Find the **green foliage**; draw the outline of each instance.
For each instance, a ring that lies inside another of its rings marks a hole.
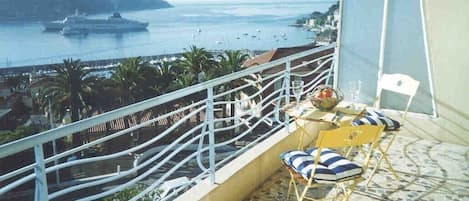
[[[13,131],[9,131],[2,133],[0,133],[0,144],[3,144],[20,139],[40,132],[41,130],[39,127],[35,126],[20,126]]]
[[[305,24],[307,19],[307,18],[304,17],[296,20],[296,24],[301,24],[299,25],[304,24]]]
[[[171,5],[165,1],[161,0],[133,0],[131,1],[125,0],[51,0],[2,0],[0,8],[0,18],[30,18],[53,19],[58,19],[73,14],[77,8],[81,12],[89,14],[108,12],[131,10],[151,9],[171,7]]]
[[[339,7],[339,2],[337,2],[329,7],[328,9],[329,10],[324,13],[322,13],[318,11],[314,11],[310,16],[311,19],[315,19],[315,22],[317,26],[323,26],[325,23],[327,19],[327,16],[332,15],[333,15],[334,11],[338,9]]]
[[[137,195],[142,191],[144,190],[144,186],[143,185],[139,185],[134,187],[128,188],[124,190],[114,194],[114,195],[105,198],[101,201],[127,201],[131,199]],[[139,201],[150,201],[154,200],[153,197],[155,197],[156,192],[151,192],[150,195],[148,195],[144,196],[141,200],[140,198]]]
[[[72,122],[78,121],[81,109],[85,107],[86,105],[83,98],[84,94],[91,93],[91,83],[96,79],[88,74],[92,71],[85,70],[84,66],[79,59],[75,60],[71,59],[64,59],[62,65],[57,65],[52,68],[57,72],[56,76],[50,78],[50,83],[44,91],[43,96],[50,96],[55,111],[64,114],[67,107],[71,109],[71,114]]]
[[[199,75],[199,73],[205,73],[211,68],[217,65],[213,58],[212,54],[211,54],[204,48],[198,48],[195,46],[191,46],[190,49],[182,54],[183,59],[179,61],[177,65],[186,72],[189,72],[195,75]]]
[[[127,105],[143,99],[150,88],[150,87],[154,85],[156,81],[151,82],[151,79],[155,77],[157,73],[155,69],[150,68],[149,63],[142,61],[141,57],[134,58],[130,58],[123,61],[116,69],[112,74],[111,79],[120,92],[117,97],[122,105]]]

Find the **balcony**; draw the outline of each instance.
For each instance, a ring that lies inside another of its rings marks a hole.
[[[361,43],[356,37],[367,37],[348,30],[356,18],[346,18],[343,23],[342,44],[333,44],[309,50],[157,97],[0,146],[0,160],[5,161],[19,161],[14,164],[2,164],[0,175],[0,200],[24,199],[29,200],[90,200],[111,199],[115,196],[131,195],[125,199],[135,200],[146,198],[166,200],[282,200],[285,196],[288,177],[278,158],[279,153],[295,147],[298,140],[292,120],[280,110],[280,106],[290,102],[291,95],[290,82],[295,79],[305,80],[304,95],[320,84],[334,85],[341,88],[355,69],[363,70],[353,75],[366,80],[367,88],[361,101],[369,104],[376,91],[376,79],[368,77],[378,68],[362,69],[370,66],[382,68],[384,63],[375,61],[376,53],[363,54],[378,45]],[[416,104],[413,112],[407,120],[398,140],[390,152],[390,157],[401,179],[396,180],[384,171],[380,171],[369,188],[359,187],[351,200],[463,200],[469,198],[468,159],[468,130],[467,95],[456,96],[454,90],[467,85],[467,81],[443,69],[450,65],[464,76],[464,55],[450,50],[454,46],[459,47],[457,42],[447,41],[445,35],[439,32],[439,24],[428,21],[430,31],[436,32],[429,44],[439,55],[427,59],[435,64],[430,71],[439,75],[432,78],[431,73],[417,71],[417,75],[428,82],[420,97],[422,101],[429,104]],[[453,5],[430,2],[426,11],[446,19],[437,8]],[[67,149],[64,143],[75,135],[83,139],[82,145]],[[314,132],[329,128],[328,124],[313,124],[308,128]],[[399,117],[399,109],[389,104],[388,114]],[[416,58],[402,57],[399,61],[415,64]],[[328,194],[331,190],[326,188],[315,192],[320,197]],[[410,48],[398,51],[409,51],[424,50]],[[454,44],[449,49],[442,42]],[[344,9],[354,6],[345,2]],[[388,70],[395,71],[403,70],[396,67]],[[367,1],[372,4],[378,1]]]
[[[232,161],[255,146],[267,141],[278,133],[285,132],[291,121],[288,117],[280,112],[279,106],[290,101],[290,79],[302,79],[306,81],[304,94],[321,84],[332,83],[333,74],[334,44],[331,45],[309,50],[239,72],[218,78],[77,122],[0,146],[1,153],[0,157],[8,161],[17,158],[24,162],[22,167],[10,166],[2,170],[0,194],[7,199],[20,198],[30,198],[33,194],[36,200],[60,200],[68,198],[88,200],[106,198],[126,189],[138,190],[135,199],[162,193],[157,191],[170,180],[179,178],[185,182],[165,195],[165,199],[169,199],[204,180],[208,180],[212,184],[216,182],[216,171],[228,166]],[[71,148],[64,148],[67,140],[75,137],[79,135],[83,141],[82,145]],[[117,124],[128,125],[120,129],[116,128]],[[104,127],[106,132],[98,132]]]

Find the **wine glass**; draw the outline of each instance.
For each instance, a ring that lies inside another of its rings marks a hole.
[[[355,103],[357,102],[358,97],[360,93],[361,88],[361,84],[362,84],[360,80],[355,80],[357,81],[349,81],[348,84],[348,92],[350,95],[352,99],[352,106],[351,104],[352,109],[355,109],[354,104]]]
[[[292,82],[292,87],[293,93],[295,97],[296,101],[296,110],[299,110],[299,104],[301,96],[303,89],[304,82],[301,80],[295,80],[293,81]]]

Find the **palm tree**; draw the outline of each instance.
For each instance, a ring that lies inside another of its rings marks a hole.
[[[212,54],[203,48],[198,48],[195,46],[191,46],[190,49],[182,54],[182,59],[176,65],[181,69],[182,73],[186,75],[184,79],[191,77],[193,78],[192,84],[194,83],[198,83],[202,82],[206,80],[206,76],[209,70],[216,67],[217,63],[214,59]],[[198,92],[191,96],[194,100],[200,100],[204,93],[205,92]],[[200,115],[197,115],[196,121],[198,125],[201,122]],[[185,84],[187,84],[189,80],[184,80]]]
[[[79,59],[75,60],[71,59],[63,59],[63,65],[57,65],[53,67],[57,74],[56,76],[50,78],[50,84],[45,90],[43,96],[49,96],[58,110],[54,111],[61,111],[60,113],[64,112],[66,108],[70,108],[71,112],[71,118],[72,122],[80,120],[81,110],[86,105],[83,99],[84,94],[90,93],[92,91],[90,84],[94,81],[95,77],[89,75],[90,71],[84,69],[84,65],[81,64]]]
[[[179,89],[177,88],[173,88],[176,86],[171,86],[172,82],[176,81],[177,76],[178,74],[177,70],[177,66],[172,66],[172,62],[166,61],[162,61],[161,63],[157,63],[156,66],[156,74],[157,84],[154,88],[155,92],[156,90],[159,96],[160,95],[172,90]]]
[[[225,50],[223,55],[218,55],[219,60],[220,58],[219,65],[221,69],[223,69],[221,72],[226,74],[231,73],[242,70],[242,66],[244,63],[249,57],[249,55],[243,53],[239,50]]]
[[[75,60],[71,59],[64,59],[62,65],[53,66],[53,68],[57,74],[56,76],[49,78],[49,86],[44,91],[43,95],[45,100],[50,97],[54,111],[60,114],[64,114],[66,109],[69,108],[71,113],[71,121],[74,122],[80,120],[80,115],[82,115],[82,110],[86,105],[83,97],[87,94],[92,92],[91,85],[95,78],[96,77],[90,76],[90,71],[85,69],[84,66],[79,59]],[[76,133],[73,137],[72,142],[75,147],[82,144],[82,135]]]
[[[183,59],[179,60],[178,66],[190,72],[195,75],[196,75],[197,81],[197,82],[201,82],[204,81],[206,73],[213,67],[217,65],[213,58],[212,54],[203,48],[198,48],[195,46],[191,46],[189,51],[184,52],[182,55]]]
[[[122,93],[118,97],[122,105],[127,105],[133,103],[142,98],[143,91],[145,87],[150,87],[147,85],[143,85],[142,83],[145,79],[146,71],[150,71],[149,68],[149,64],[146,62],[142,62],[140,57],[130,58],[125,60],[120,64],[118,66],[111,76],[111,80],[113,80],[116,86]]]

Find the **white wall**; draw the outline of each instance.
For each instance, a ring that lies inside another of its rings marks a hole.
[[[439,125],[439,129],[435,132],[441,132],[445,137],[454,138],[467,143],[469,142],[469,80],[469,40],[468,36],[469,30],[469,1],[465,0],[453,0],[449,1],[437,0],[424,0],[425,23],[427,31],[427,39],[429,47],[430,60],[433,77],[434,90],[436,98],[438,118],[434,123]]]

